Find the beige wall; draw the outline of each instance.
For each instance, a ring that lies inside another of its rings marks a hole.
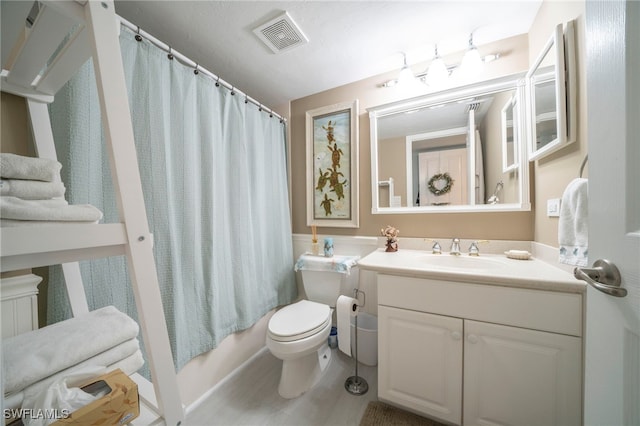
[[[28,128],[26,103],[24,98],[13,95],[8,93],[0,92],[0,120],[1,125],[0,138],[0,152],[7,153],[12,153],[22,155],[34,155],[30,153],[30,137]]]
[[[371,215],[371,204],[370,130],[367,108],[427,93],[426,89],[419,93],[403,93],[399,87],[380,89],[379,84],[397,76],[396,72],[374,77],[292,101],[291,106],[290,126],[293,233],[310,233],[306,223],[306,172],[305,111],[355,99],[359,99],[359,175],[360,225],[359,229],[337,228],[322,228],[322,234],[370,236],[378,235],[383,226],[391,224],[400,229],[402,237],[431,237],[448,238],[455,236],[466,238],[530,240],[534,237],[534,220],[532,212],[419,214]],[[487,64],[483,73],[477,80],[484,80],[523,71],[529,67],[528,39],[525,34],[479,48],[481,52],[500,52],[504,55],[500,60]],[[448,63],[459,63],[463,52],[444,59]],[[427,63],[414,67],[414,72],[424,71]]]
[[[556,24],[575,19],[576,23],[575,33],[576,37],[577,87],[577,140],[572,144],[546,157],[535,162],[535,190],[533,194],[535,217],[534,240],[541,243],[556,247],[558,246],[558,218],[549,218],[546,214],[546,203],[548,199],[561,198],[564,190],[570,181],[578,176],[581,163],[588,150],[587,141],[587,121],[585,35],[584,11],[585,6],[583,1],[544,1],[529,33],[529,54],[530,64],[534,61],[551,35]]]

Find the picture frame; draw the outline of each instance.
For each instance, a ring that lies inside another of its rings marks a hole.
[[[358,183],[359,171],[358,148],[359,131],[358,120],[358,99],[306,111],[307,211],[307,226],[359,228],[359,187]]]

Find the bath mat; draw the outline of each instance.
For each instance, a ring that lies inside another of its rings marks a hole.
[[[446,425],[418,415],[403,410],[378,401],[370,401],[360,422],[360,426],[446,426]]]

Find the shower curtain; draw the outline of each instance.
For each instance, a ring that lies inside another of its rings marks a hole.
[[[138,42],[131,31],[123,27],[120,38],[138,158],[149,224],[154,237],[154,252],[175,364],[178,370],[195,356],[213,349],[227,335],[248,328],[274,307],[292,302],[297,296],[293,267],[292,240],[286,170],[285,126],[245,100],[175,60],[169,60],[165,52],[145,40]],[[92,203],[104,211],[106,222],[119,222],[108,160],[105,151],[93,67],[90,60],[56,97],[50,112],[59,159],[63,164],[63,179],[67,187],[67,198],[72,203]],[[90,309],[112,304],[137,319],[135,305],[124,256],[82,262],[81,268]],[[53,267],[50,273],[48,322],[54,322],[71,317],[60,268]]]

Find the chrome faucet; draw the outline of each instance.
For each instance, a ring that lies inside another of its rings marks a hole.
[[[442,251],[439,242],[435,240],[427,238],[425,238],[424,241],[431,242],[433,242],[434,243],[432,247],[432,254],[441,254]]]
[[[459,238],[453,238],[451,247],[450,252],[451,255],[459,255],[461,254],[460,249],[460,242]]]
[[[480,240],[476,241],[473,241],[470,246],[469,249],[469,256],[479,256],[479,249],[478,244],[482,243],[486,243],[490,241],[487,240]]]

